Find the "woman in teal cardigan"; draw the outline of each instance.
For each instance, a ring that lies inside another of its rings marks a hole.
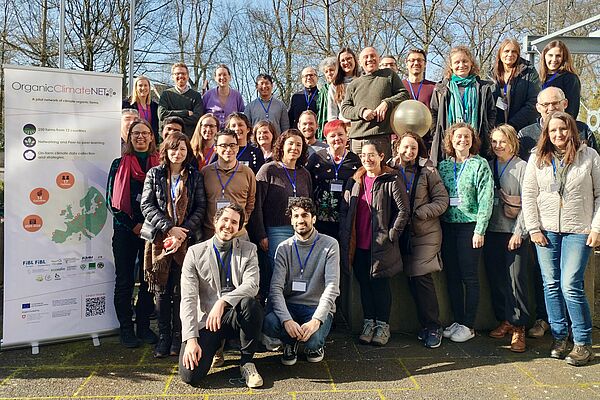
[[[444,149],[448,158],[439,164],[439,173],[450,197],[450,203],[447,210],[442,216],[442,257],[447,276],[448,289],[451,307],[455,322],[444,330],[443,336],[457,342],[464,342],[474,337],[474,325],[479,299],[479,284],[478,267],[484,240],[484,236],[493,208],[493,176],[487,161],[479,155],[480,140],[472,126],[463,122],[452,124],[446,132],[444,140]]]

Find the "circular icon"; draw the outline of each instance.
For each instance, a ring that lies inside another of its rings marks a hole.
[[[23,220],[23,227],[26,231],[31,232],[35,232],[41,229],[41,228],[43,224],[42,219],[40,216],[36,215],[27,215]]]
[[[37,205],[41,205],[45,204],[48,201],[49,197],[49,191],[43,188],[35,188],[30,192],[30,196],[29,196],[32,203]]]
[[[36,133],[36,127],[32,124],[25,124],[23,128],[23,132],[27,135],[32,135]]]
[[[29,148],[35,146],[36,142],[36,140],[35,138],[30,136],[26,136],[23,140],[23,142],[24,146],[29,147]]]
[[[36,152],[30,149],[27,149],[23,154],[24,159],[28,161],[31,161],[35,159],[37,155]]]
[[[67,189],[71,188],[74,184],[75,183],[75,179],[74,175],[68,172],[62,172],[57,175],[56,179],[56,183],[58,187],[63,189]]]
[[[596,131],[600,129],[600,109],[598,110],[588,110],[587,117],[587,124],[590,128],[592,131]]]

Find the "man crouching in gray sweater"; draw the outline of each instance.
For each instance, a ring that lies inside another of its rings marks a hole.
[[[283,365],[294,365],[297,360],[298,343],[302,341],[308,362],[320,362],[324,356],[324,344],[331,327],[336,299],[339,294],[340,254],[338,242],[334,238],[317,232],[313,226],[316,220],[316,207],[310,198],[291,198],[286,212],[290,216],[292,225],[295,232],[294,236],[281,243],[277,248],[268,301],[268,311],[264,321],[263,331],[268,336],[281,339],[284,344],[284,349],[281,361]]]

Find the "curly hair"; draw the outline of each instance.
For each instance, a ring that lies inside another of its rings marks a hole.
[[[296,198],[290,199],[288,206],[286,210],[286,216],[291,217],[293,209],[300,208],[310,213],[311,217],[316,215],[316,207],[312,199],[308,197],[298,197]]]
[[[479,77],[480,75],[480,69],[471,51],[468,47],[464,46],[456,46],[451,49],[447,58],[443,76],[447,79],[450,79],[453,73],[452,68],[452,57],[457,54],[461,53],[465,54],[472,64],[470,73]]]
[[[301,139],[302,143],[302,150],[300,155],[297,161],[296,160],[296,165],[305,166],[308,156],[307,144],[302,134],[299,130],[295,129],[288,129],[281,134],[277,139],[274,146],[273,153],[273,161],[282,161],[284,153],[284,145],[285,141],[291,137],[295,136]]]
[[[393,147],[393,151],[394,155],[398,154],[401,142],[406,136],[413,139],[417,142],[418,148],[417,153],[419,157],[424,158],[428,158],[428,154],[426,145],[421,136],[418,135],[412,132],[406,132],[399,136],[394,143]]]
[[[466,128],[471,134],[472,143],[469,152],[472,155],[478,155],[481,144],[481,141],[474,128],[470,125],[463,122],[459,122],[452,125],[446,130],[444,139],[443,143],[444,151],[446,155],[452,157],[456,157],[456,152],[453,146],[452,141],[454,135],[457,130],[462,128]]]

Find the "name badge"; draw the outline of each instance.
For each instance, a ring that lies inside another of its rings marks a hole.
[[[499,199],[498,197],[494,197],[494,203],[493,201],[494,206],[497,206],[499,203]]]
[[[307,283],[306,281],[298,280],[293,280],[292,283],[292,291],[294,292],[298,292],[302,293],[306,292],[307,288]]]
[[[499,108],[504,111],[508,109],[508,105],[505,100],[501,97],[498,97],[496,103],[496,107]]]
[[[461,204],[461,199],[458,197],[451,197],[450,200],[450,206],[460,206]]]
[[[226,199],[219,199],[221,200],[217,200],[216,205],[216,209],[218,210],[225,207],[230,204],[230,201]]]
[[[333,192],[342,192],[343,190],[344,182],[341,180],[332,180],[330,183],[330,191]]]
[[[241,161],[240,159],[239,163],[242,165],[249,166],[250,164],[250,162],[248,161]]]
[[[290,205],[292,201],[296,201],[296,200],[300,199],[300,197],[290,196],[288,199],[288,206]]]
[[[560,184],[557,182],[553,182],[555,183],[551,183],[549,187],[551,193],[552,192],[558,192],[560,188]]]
[[[139,204],[141,201],[141,194],[138,194],[136,197],[136,200]]]

